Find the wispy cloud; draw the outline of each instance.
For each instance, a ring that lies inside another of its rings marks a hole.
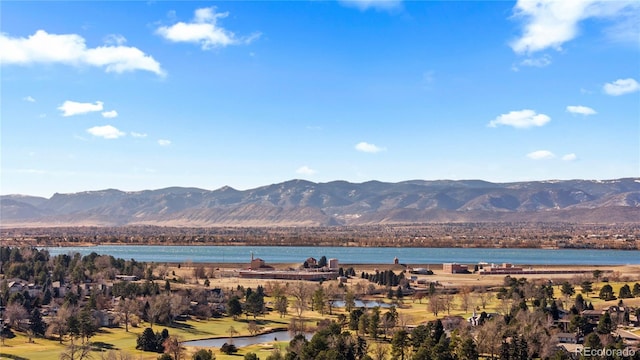
[[[97,101],[94,103],[83,103],[72,101],[66,100],[62,105],[58,107],[58,110],[62,111],[62,116],[66,117],[94,112],[98,112],[103,110],[103,102]]]
[[[13,171],[12,172],[18,173],[31,174],[35,174],[39,175],[46,174],[46,171],[38,169],[34,169],[29,168],[25,169],[16,169]]]
[[[131,132],[130,135],[135,138],[146,138],[147,136],[147,134],[145,133]]]
[[[523,34],[510,44],[515,53],[533,53],[550,48],[561,50],[563,44],[577,37],[579,33],[579,23],[590,18],[606,18],[617,24],[626,21],[628,9],[638,9],[638,2],[633,0],[616,1],[598,0],[566,1],[550,0],[518,0],[514,10],[514,18],[523,21]]]
[[[543,126],[551,120],[551,118],[544,114],[538,114],[533,110],[525,109],[518,111],[512,111],[506,114],[502,114],[495,119],[490,121],[488,125],[490,127],[496,127],[500,125],[511,126],[517,128],[526,128]]]
[[[394,10],[400,8],[402,5],[402,0],[339,0],[339,2],[345,6],[349,7],[353,7],[358,9],[362,11],[370,9],[381,10]]]
[[[577,159],[577,155],[573,153],[569,153],[562,156],[562,160],[565,161],[575,161]]]
[[[120,73],[138,70],[149,71],[161,75],[165,74],[159,63],[151,56],[146,54],[138,48],[119,45],[110,45],[88,48],[83,37],[76,34],[50,34],[42,29],[26,38],[16,38],[0,33],[0,60],[1,64],[26,65],[38,63],[58,63],[73,66],[92,66],[104,68],[106,72]]]
[[[22,99],[23,101],[32,102],[36,102],[36,100],[31,96],[27,96]]]
[[[126,44],[127,40],[123,35],[117,34],[110,34],[106,36],[104,40],[105,44],[112,45],[121,45]]]
[[[305,165],[297,169],[296,172],[297,174],[308,175],[313,175],[317,173],[317,171]]]
[[[545,150],[539,150],[527,154],[526,156],[531,159],[536,160],[540,160],[551,159],[555,158],[555,156],[551,151]]]
[[[361,142],[357,144],[356,143],[355,148],[356,150],[361,152],[370,153],[376,153],[381,152],[386,150],[386,148],[377,146],[376,145],[365,142]]]
[[[609,95],[613,96],[617,96],[635,92],[640,90],[640,85],[635,79],[631,78],[625,79],[619,79],[610,83],[606,83],[603,88],[604,92]]]
[[[519,71],[519,67],[536,67],[540,68],[548,66],[552,63],[551,58],[552,57],[547,54],[536,58],[530,57],[523,60],[517,65],[513,65],[512,68],[515,71]]]
[[[101,113],[101,115],[105,118],[114,118],[118,116],[118,114],[116,110],[112,110],[110,111],[106,111]]]
[[[257,33],[244,37],[237,36],[232,32],[220,26],[218,20],[228,17],[229,12],[217,13],[215,7],[195,9],[195,14],[193,20],[187,23],[183,22],[178,22],[170,26],[161,26],[156,31],[157,34],[172,42],[184,42],[200,44],[202,50],[207,50],[218,47],[225,47],[230,45],[247,44],[259,38],[261,34]]]
[[[171,145],[172,142],[170,140],[164,139],[160,139],[156,142],[161,146],[167,146]]]
[[[104,126],[97,126],[87,129],[87,132],[92,135],[97,137],[101,137],[105,139],[116,139],[122,137],[127,134],[110,125],[106,125]]]
[[[583,115],[593,115],[597,113],[595,110],[589,107],[578,105],[574,106],[567,106],[566,110],[571,113]]]

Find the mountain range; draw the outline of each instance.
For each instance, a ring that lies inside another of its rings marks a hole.
[[[240,191],[227,186],[213,191],[196,188],[173,187],[164,189],[129,192],[112,189],[63,194],[56,193],[50,198],[21,195],[5,195],[0,197],[0,220],[3,227],[49,226],[112,226],[145,225],[205,227],[222,226],[316,226],[463,222],[560,222],[583,223],[640,223],[640,178],[625,178],[613,180],[565,180],[495,183],[478,180],[444,180],[430,181],[416,180],[393,183],[374,181],[355,183],[340,181],[317,183],[301,180],[296,180]]]

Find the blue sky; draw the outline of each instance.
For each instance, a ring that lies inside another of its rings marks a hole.
[[[244,190],[297,178],[318,182],[345,180],[353,182],[452,179],[480,179],[497,182],[562,179],[606,179],[640,176],[640,4],[636,1],[393,1],[359,1],[214,2],[126,1],[94,2],[2,2],[0,35],[1,91],[1,193],[40,195],[112,188],[130,191],[176,186],[216,189],[225,185]]]

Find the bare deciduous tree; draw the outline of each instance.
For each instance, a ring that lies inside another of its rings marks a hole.
[[[10,324],[12,328],[19,328],[20,322],[29,318],[29,314],[24,306],[16,302],[9,304],[6,308],[4,312],[5,321]]]
[[[57,335],[60,343],[62,343],[64,337],[68,331],[68,318],[73,314],[72,310],[66,307],[61,307],[57,312],[55,316],[50,319],[46,334],[49,337],[53,335]]]
[[[494,295],[486,290],[487,289],[482,288],[477,292],[477,297],[481,305],[483,310],[486,309],[486,306],[490,301],[493,296]]]
[[[380,343],[377,343],[375,347],[373,347],[372,356],[374,360],[386,360],[387,358],[388,350],[388,346]]]
[[[470,287],[466,286],[461,288],[459,293],[460,303],[460,309],[466,313],[468,311],[469,307],[474,307],[473,298],[471,295],[472,294],[472,290]]]
[[[254,321],[249,321],[248,326],[247,324],[247,329],[251,336],[253,336],[255,335],[262,330],[262,327],[258,326],[256,322]]]
[[[478,345],[478,353],[490,354],[492,360],[499,351],[503,336],[503,328],[504,320],[497,318],[496,318],[483,322],[485,323],[476,330],[476,342]]]
[[[182,344],[182,340],[180,337],[172,335],[167,338],[163,343],[164,348],[164,352],[171,355],[174,360],[181,360],[185,350]]]
[[[139,315],[139,306],[137,301],[133,299],[125,298],[127,299],[121,299],[117,306],[116,310],[120,313],[121,318],[125,325],[125,331],[128,332],[128,327],[131,322],[132,317]]]
[[[443,304],[443,309],[447,311],[447,315],[450,315],[450,311],[454,304],[454,298],[453,294],[445,294],[442,296]]]
[[[72,341],[67,347],[64,352],[60,354],[59,359],[62,360],[82,360],[91,358],[91,347],[88,343],[79,345],[75,344]]]
[[[436,316],[437,316],[439,312],[443,309],[442,299],[441,299],[440,295],[434,294],[429,297],[428,307],[431,312]]]
[[[298,282],[290,289],[291,295],[295,298],[294,303],[294,307],[298,316],[301,317],[303,312],[307,309],[309,300],[313,292],[312,288],[303,282]]]

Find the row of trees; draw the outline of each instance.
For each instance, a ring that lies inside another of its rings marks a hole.
[[[624,234],[621,238],[634,239],[640,238],[640,228],[637,224],[627,223],[601,225],[597,224],[537,223],[456,223],[454,224],[413,224],[350,226],[306,227],[302,237],[299,228],[280,227],[276,228],[242,228],[238,227],[210,228],[165,227],[147,226],[117,227],[72,227],[3,229],[3,239],[5,244],[11,242],[18,244],[23,244],[34,239],[39,246],[47,245],[52,246],[71,243],[81,243],[162,244],[177,244],[256,245],[307,246],[311,245],[336,246],[403,246],[462,247],[469,246],[494,247],[498,244],[511,247],[539,247],[544,245],[574,247],[604,246],[614,248],[638,248],[634,242],[614,241],[617,236],[612,234]]]

